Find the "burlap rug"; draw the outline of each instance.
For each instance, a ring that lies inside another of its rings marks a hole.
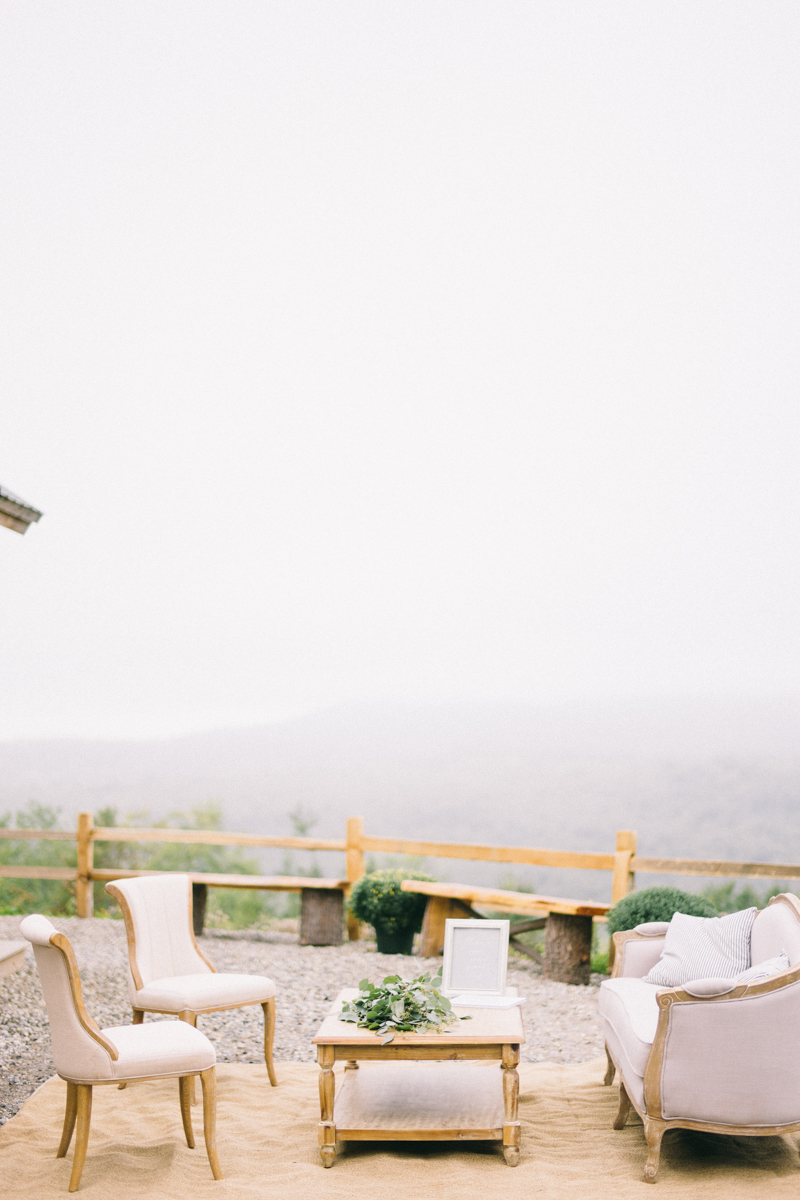
[[[665,1135],[657,1191],[641,1179],[646,1152],[641,1124],[635,1116],[623,1132],[612,1131],[618,1089],[602,1087],[604,1059],[581,1065],[521,1064],[522,1154],[518,1168],[506,1167],[500,1150],[490,1143],[345,1143],[330,1170],[322,1169],[317,1150],[318,1072],[313,1064],[278,1064],[280,1087],[269,1088],[263,1066],[221,1064],[218,1068],[218,1147],[225,1180],[213,1182],[204,1151],[200,1105],[193,1110],[197,1148],[191,1152],[183,1141],[176,1082],[145,1082],[120,1091],[112,1087],[95,1088],[91,1134],[80,1194],[110,1200],[205,1200],[271,1200],[278,1197],[305,1200],[518,1200],[611,1200],[681,1198],[797,1197],[800,1193],[800,1164],[797,1138],[741,1138],[679,1131]],[[0,1131],[0,1197],[45,1200],[66,1195],[73,1151],[62,1161],[54,1159],[63,1119],[65,1084],[54,1078],[41,1087]]]

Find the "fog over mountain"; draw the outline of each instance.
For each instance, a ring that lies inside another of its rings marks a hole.
[[[71,825],[78,810],[115,806],[121,815],[147,808],[154,820],[212,799],[221,804],[227,829],[274,834],[293,832],[288,814],[299,807],[317,817],[314,834],[339,838],[348,815],[363,815],[369,834],[610,852],[616,828],[636,828],[642,854],[782,861],[800,861],[800,699],[732,702],[662,701],[546,707],[518,704],[341,706],[269,725],[151,741],[27,741],[0,743],[0,813],[15,810],[31,799],[61,808],[64,822]],[[428,867],[441,877],[498,883],[509,874],[541,891],[580,896],[608,894],[609,876],[432,859]],[[320,855],[320,864],[327,872],[341,869],[341,855]],[[280,853],[264,853],[264,869],[277,869]],[[684,877],[684,886],[699,886],[699,880]],[[641,875],[640,885],[662,881]]]

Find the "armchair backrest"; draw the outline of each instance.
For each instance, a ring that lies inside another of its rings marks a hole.
[[[759,912],[755,919],[751,934],[751,964],[756,965],[778,955],[784,949],[789,957],[789,962],[792,967],[800,960],[800,903],[796,897],[790,894],[782,894],[771,899],[767,907]]]
[[[109,1078],[112,1074],[111,1061],[119,1058],[116,1049],[103,1035],[85,1009],[76,960],[69,940],[55,928],[46,917],[36,914],[25,917],[20,926],[22,934],[33,946],[48,1014],[54,1063],[58,1074],[72,1080],[87,1081]]]
[[[214,969],[198,950],[195,942],[191,916],[192,892],[190,876],[182,874],[165,874],[118,880],[106,885],[106,891],[117,898],[122,910],[128,937],[129,968],[134,989],[139,990],[155,980],[189,974],[211,973]]]

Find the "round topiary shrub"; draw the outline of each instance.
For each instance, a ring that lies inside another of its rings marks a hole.
[[[676,888],[662,887],[654,887],[632,892],[616,903],[608,912],[608,933],[612,936],[615,932],[629,930],[641,923],[657,921],[670,921],[675,912],[698,917],[715,917],[719,915],[713,904],[703,896],[687,893]]]
[[[364,875],[354,885],[350,895],[349,908],[355,917],[369,924],[375,929],[379,952],[411,954],[414,934],[420,930],[428,898],[425,894],[401,891],[400,883],[404,878],[431,882],[433,877],[418,872],[398,870],[377,870]]]

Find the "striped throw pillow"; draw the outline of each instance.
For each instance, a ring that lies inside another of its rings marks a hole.
[[[751,983],[765,980],[788,969],[790,965],[787,952],[783,949],[778,956],[765,960],[741,973],[736,976],[736,983]]]
[[[750,936],[757,909],[753,908],[718,918],[703,918],[676,913],[670,923],[661,957],[645,978],[645,982],[666,987],[675,987],[689,981],[717,976],[734,978],[750,967]]]

